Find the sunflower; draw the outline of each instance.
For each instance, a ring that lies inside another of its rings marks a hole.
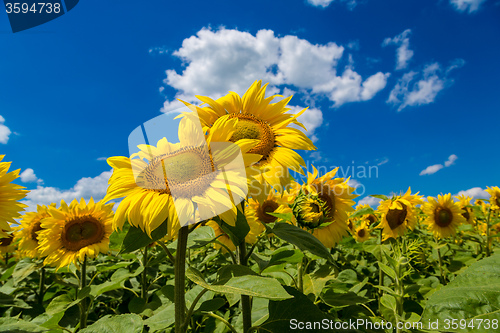
[[[368,223],[368,221],[364,221],[357,227],[353,233],[354,238],[359,242],[363,242],[369,239],[370,237],[370,231]]]
[[[29,191],[23,189],[24,187],[11,183],[14,180],[19,177],[19,170],[8,172],[11,162],[1,162],[5,155],[0,155],[0,237],[11,237],[6,233],[11,230],[10,223],[18,223],[13,219],[21,216],[19,212],[28,206],[17,201],[24,198]]]
[[[500,188],[497,186],[493,186],[495,187],[488,187],[486,190],[486,192],[490,194],[490,200],[491,210],[496,211],[496,210],[500,210]]]
[[[381,201],[377,210],[381,215],[381,223],[379,228],[382,228],[383,240],[390,238],[396,238],[403,235],[407,229],[413,230],[417,222],[417,214],[416,205],[422,204],[422,196],[418,196],[418,192],[412,195],[411,191],[411,187],[404,195],[394,196],[389,199]]]
[[[213,220],[209,220],[205,225],[209,226],[213,229],[218,241],[223,244],[232,251],[235,251],[236,247],[228,235],[222,230],[217,222]],[[215,249],[221,249],[225,254],[228,250],[221,245],[217,243],[214,243],[213,245]]]
[[[67,266],[72,262],[76,265],[87,257],[94,258],[100,253],[106,253],[109,249],[109,237],[112,232],[113,204],[106,204],[102,201],[95,203],[92,197],[86,205],[84,198],[79,203],[76,199],[71,202],[69,206],[62,200],[59,210],[52,206],[48,208],[49,217],[45,218],[41,221],[41,226],[42,230],[38,232],[38,240],[39,244],[38,248],[41,258],[45,256],[44,265],[55,265],[58,269],[62,267]]]
[[[167,236],[171,238],[176,234],[180,227],[190,223],[193,219],[196,208],[200,218],[205,220],[218,215],[228,224],[235,225],[236,209],[234,202],[238,203],[246,196],[247,182],[245,167],[260,159],[260,155],[246,153],[258,142],[254,140],[238,140],[235,145],[229,141],[237,126],[238,119],[222,119],[217,121],[206,139],[200,127],[196,125],[193,115],[182,117],[178,129],[179,143],[169,143],[165,137],[157,142],[157,146],[139,145],[140,151],[130,157],[108,157],[108,164],[114,168],[104,201],[125,197],[117,209],[113,224],[113,229],[121,229],[126,218],[131,225],[139,227],[149,235],[167,219],[169,223]]]
[[[250,230],[246,237],[246,242],[252,244],[256,242],[258,237],[265,229],[264,224],[275,222],[278,218],[267,213],[279,213],[284,214],[291,213],[292,209],[288,206],[294,199],[285,191],[282,195],[274,191],[271,191],[263,202],[260,202],[251,198],[248,200],[248,204],[245,210],[245,215],[250,228]],[[292,217],[292,224],[293,222],[293,215]]]
[[[261,201],[265,200],[268,193],[265,185],[269,184],[280,192],[290,184],[289,169],[302,173],[301,167],[305,164],[301,156],[292,149],[307,150],[312,150],[316,149],[311,140],[300,130],[289,126],[294,124],[306,129],[297,119],[306,109],[297,114],[285,113],[291,109],[286,107],[292,96],[275,103],[271,103],[273,99],[280,95],[275,95],[265,98],[267,83],[263,87],[261,81],[255,81],[242,97],[233,92],[216,100],[203,96],[196,97],[208,106],[196,108],[205,130],[212,131],[217,120],[222,118],[239,119],[236,129],[230,138],[233,143],[241,139],[255,139],[260,141],[248,152],[260,155],[260,160],[253,167],[249,178],[251,195]],[[195,107],[188,103],[183,102],[191,108]]]
[[[297,217],[297,223],[303,228],[310,231],[317,238],[328,248],[334,247],[336,243],[340,241],[343,236],[347,236],[349,228],[347,222],[348,214],[354,210],[352,206],[356,203],[352,200],[358,196],[353,193],[355,189],[349,186],[344,178],[334,178],[338,169],[335,169],[318,178],[318,170],[313,166],[313,173],[308,173],[307,181],[302,187],[303,195],[299,194],[294,203],[294,214],[300,211],[302,212],[301,217]],[[304,205],[299,210],[296,205]],[[304,195],[307,199],[303,199]]]
[[[22,255],[32,258],[37,258],[39,253],[37,248],[39,244],[38,239],[38,234],[42,229],[41,225],[41,221],[45,218],[49,217],[48,207],[44,205],[37,205],[37,211],[25,213],[20,221],[20,226],[16,227],[15,236],[15,242],[19,242],[18,248],[22,253]],[[50,206],[55,208],[55,204],[51,204]]]
[[[423,222],[428,226],[429,231],[432,231],[434,236],[437,238],[444,238],[455,235],[457,226],[462,223],[466,223],[466,219],[462,215],[463,211],[459,204],[453,201],[450,193],[445,195],[438,195],[438,199],[432,197],[428,197],[428,202],[424,203],[422,207],[423,212],[427,215],[427,219]]]
[[[7,235],[6,230],[2,230],[5,235],[7,236],[0,236],[0,253],[6,254],[11,253],[15,251],[15,243],[13,242],[14,236],[10,234],[8,234]]]
[[[376,215],[372,214],[364,214],[358,219],[363,222],[367,222],[367,226],[369,227],[377,222],[378,219]],[[355,211],[356,212],[362,209],[369,208],[371,208],[371,206],[367,204],[363,204],[359,205],[359,203]]]
[[[462,210],[462,216],[467,220],[465,221],[469,224],[474,224],[475,219],[475,215],[473,210],[470,206],[470,202],[472,198],[468,196],[461,194],[463,195],[455,196],[455,198],[459,200],[458,203]]]

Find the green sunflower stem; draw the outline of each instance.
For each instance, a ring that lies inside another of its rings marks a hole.
[[[187,329],[184,325],[186,314],[185,289],[185,274],[186,256],[187,242],[189,231],[188,226],[180,227],[177,243],[177,247],[174,270],[175,271],[174,292],[175,314],[175,333],[183,333]]]
[[[45,290],[45,267],[42,267],[40,271],[39,287],[38,294],[38,304],[42,306],[43,306],[43,301]]]
[[[486,250],[486,257],[489,257],[490,255],[490,225],[491,211],[491,207],[489,207],[488,212],[488,214],[486,224],[486,242],[485,246]]]
[[[437,251],[438,259],[439,263],[440,275],[441,279],[441,283],[444,285],[446,284],[445,279],[444,273],[443,270],[443,266],[442,257],[440,252],[440,248],[438,248]]]
[[[298,264],[298,269],[297,282],[298,288],[301,293],[303,293],[303,282],[304,264],[304,258],[302,258],[302,259]]]
[[[250,296],[246,295],[241,295],[241,302],[243,321],[243,333],[247,333],[252,325],[251,312],[251,301]],[[243,266],[247,266],[246,249],[246,244],[243,240],[238,246],[239,264]]]
[[[80,304],[80,323],[79,328],[82,329],[87,327],[87,306],[86,297],[82,298],[79,304]],[[81,293],[86,286],[86,271],[87,257],[85,256],[81,269],[80,286],[79,294]]]
[[[148,246],[144,246],[143,257],[143,265],[144,269],[141,275],[141,297],[147,304],[148,296],[147,275],[148,254]]]

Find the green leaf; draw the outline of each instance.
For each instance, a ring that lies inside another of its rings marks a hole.
[[[306,297],[306,296],[295,289],[284,285],[285,290],[294,298],[280,301],[269,301],[269,317],[262,325],[258,326],[256,331],[262,333],[277,332],[294,332],[293,325],[295,319],[298,322],[321,322],[323,319],[334,320],[323,312]],[[334,332],[334,330],[325,329],[320,332]]]
[[[476,324],[481,320],[500,320],[500,253],[474,263],[461,274],[458,275],[454,280],[431,295],[426,304],[422,318],[423,323],[430,321],[433,322],[439,320],[441,330],[446,319],[456,319],[459,321],[464,318],[468,323],[474,318],[475,324],[474,332],[493,332],[490,326],[489,330],[484,324],[479,328]],[[451,332],[468,332],[468,328],[464,329],[445,329]]]
[[[374,210],[370,207],[365,207],[355,212],[348,217],[351,218],[355,218],[364,215],[370,214],[374,214]]]
[[[308,232],[300,228],[290,224],[286,223],[275,223],[274,227],[272,231],[276,236],[296,246],[303,251],[308,251],[318,256],[326,259],[332,263],[334,262],[329,250],[321,243],[318,239]]]
[[[26,308],[30,308],[30,306],[22,300],[21,299],[17,299],[10,295],[0,292],[0,308],[3,307],[9,307]]]
[[[144,324],[140,316],[136,314],[123,314],[121,315],[113,315],[115,316],[108,315],[101,318],[97,321],[91,325],[84,329],[78,332],[85,333],[121,333],[125,332],[130,333],[142,333]]]
[[[128,304],[128,308],[131,313],[133,313],[140,314],[144,309],[146,305],[146,301],[144,298],[140,297],[134,296],[130,301]]]
[[[269,262],[267,266],[269,266],[268,267],[273,265],[285,263],[294,264],[298,263],[303,260],[304,255],[301,251],[293,249],[294,250],[288,249],[278,249],[273,253]]]
[[[64,294],[56,297],[51,301],[46,310],[47,315],[53,315],[64,312],[69,308],[77,304],[81,301],[80,299],[74,300],[72,300],[70,296],[68,294]]]
[[[47,329],[36,324],[22,320],[22,319],[6,317],[7,318],[0,318],[0,323],[1,331],[4,332],[27,333],[30,332],[46,332]]]
[[[200,272],[193,268],[188,268],[186,271],[186,277],[195,283],[205,288],[218,293],[227,293],[252,296],[278,300],[287,299],[291,297],[283,288],[283,286],[275,279],[266,277],[250,275],[232,277],[223,284],[213,284],[211,285],[207,283]]]
[[[351,284],[355,284],[359,283],[356,272],[354,270],[350,269],[347,269],[340,272],[337,278],[337,280],[342,282],[345,283]]]
[[[395,297],[391,295],[385,294],[380,298],[380,302],[386,307],[394,311],[395,314],[397,306]]]
[[[175,320],[175,304],[171,303],[163,307],[163,306],[158,309],[159,311],[149,318],[143,322],[150,328],[152,332],[164,330],[174,324]]]
[[[372,197],[377,198],[383,200],[389,200],[389,199],[386,195],[382,195],[378,194],[379,195],[369,195]]]
[[[120,253],[129,253],[144,247],[153,243],[153,242],[162,238],[167,234],[168,228],[168,222],[166,219],[160,226],[151,232],[151,237],[148,236],[146,232],[142,231],[140,228],[130,225],[129,229],[123,241],[121,248]]]
[[[358,296],[358,295],[352,292],[342,293],[335,293],[332,289],[328,289],[320,298],[327,304],[333,307],[343,307],[351,305],[362,304],[370,302],[371,300],[365,297]]]
[[[272,216],[276,217],[286,222],[291,222],[293,218],[293,213],[272,213],[268,212],[267,214],[271,215]]]
[[[15,286],[16,285],[34,272],[37,271],[37,264],[32,262],[30,258],[25,258],[21,260],[20,260],[15,267],[12,277],[14,281],[13,280]]]
[[[129,272],[129,270],[125,268],[120,268],[111,276],[110,280],[98,285],[91,285],[90,295],[96,297],[106,292],[113,290],[123,288],[125,281],[132,277],[134,277],[143,272],[144,266],[139,266],[135,272]]]
[[[214,298],[204,302],[199,306],[198,311],[205,312],[210,312],[218,310],[220,308],[226,304],[226,300],[222,298]]]
[[[244,214],[237,208],[237,216],[235,226],[231,226],[220,219],[216,219],[218,223],[221,228],[229,237],[235,246],[237,246],[243,242],[246,236],[250,230],[248,223]]]
[[[216,238],[213,228],[209,226],[203,226],[197,228],[191,232],[190,232],[188,236],[187,247],[193,249],[200,248],[213,242]]]
[[[219,284],[223,281],[227,281],[232,278],[234,277],[250,275],[254,275],[258,276],[259,275],[248,267],[240,265],[226,265],[222,267],[221,267],[217,273]]]
[[[396,281],[397,277],[397,276],[394,270],[388,266],[380,262],[378,262],[378,264],[381,270],[387,275],[392,278],[393,281]]]
[[[112,250],[119,250],[122,246],[124,239],[129,231],[130,225],[128,222],[123,224],[122,230],[117,230],[113,231],[109,238],[110,242],[109,247]]]

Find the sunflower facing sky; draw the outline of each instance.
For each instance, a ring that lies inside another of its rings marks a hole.
[[[112,232],[113,209],[113,204],[106,204],[102,201],[95,203],[91,197],[87,205],[83,199],[79,202],[75,199],[68,205],[62,200],[59,210],[54,207],[47,208],[50,216],[41,220],[41,226],[42,230],[38,232],[38,237],[40,256],[45,258],[44,265],[52,265],[57,266],[57,269],[67,266],[72,262],[78,266],[78,262],[82,262],[86,258],[95,258],[100,253],[105,253],[109,251],[109,238]]]
[[[455,235],[457,226],[466,222],[466,218],[462,215],[463,211],[459,203],[453,201],[450,193],[445,195],[438,195],[437,201],[435,197],[428,197],[428,202],[423,203],[422,210],[428,216],[424,222],[428,227],[429,231],[431,231],[436,238],[446,238]]]
[[[25,213],[20,221],[20,226],[16,227],[15,236],[15,241],[19,243],[18,247],[21,252],[25,256],[32,258],[37,258],[39,253],[37,248],[39,244],[38,239],[40,230],[42,230],[41,223],[43,219],[49,217],[48,207],[44,205],[37,205],[37,211]],[[55,208],[55,204],[52,204],[49,206]]]
[[[318,171],[313,165],[313,173],[308,173],[307,181],[301,188],[302,194],[298,194],[294,204],[294,214],[296,214],[298,225],[309,231],[324,244],[326,248],[331,248],[342,239],[343,236],[347,236],[349,228],[347,222],[348,214],[354,210],[352,206],[356,203],[352,200],[358,196],[352,193],[356,190],[349,186],[344,178],[335,178],[337,168],[318,178]]]
[[[19,177],[19,170],[8,172],[11,162],[1,162],[5,155],[0,155],[0,237],[6,237],[10,238],[10,235],[6,232],[11,230],[10,223],[15,223],[17,222],[13,219],[21,216],[20,212],[27,206],[18,201],[25,198],[27,191],[20,186],[12,183],[12,181]]]
[[[422,196],[418,196],[418,192],[412,195],[410,187],[404,195],[394,196],[390,199],[381,201],[377,211],[382,215],[380,228],[383,228],[382,235],[383,233],[383,240],[390,238],[396,238],[403,235],[407,229],[413,230],[417,222],[417,216],[416,205],[422,204]]]
[[[173,238],[181,226],[192,222],[196,211],[201,221],[219,215],[227,224],[235,225],[237,207],[235,205],[246,197],[247,181],[245,167],[259,160],[261,156],[256,154],[248,153],[258,140],[239,140],[234,144],[229,141],[237,127],[238,119],[223,118],[216,121],[211,132],[205,137],[193,114],[189,114],[181,118],[178,130],[179,143],[169,143],[165,137],[157,142],[157,146],[139,145],[139,152],[129,157],[108,157],[108,162],[114,169],[104,201],[125,197],[117,209],[113,225],[114,229],[121,229],[126,219],[133,226],[139,227],[149,235],[166,220],[168,220],[168,237]],[[235,162],[239,157],[241,163]]]
[[[268,193],[267,183],[281,192],[289,183],[290,179],[288,169],[302,173],[301,166],[305,165],[304,160],[294,149],[305,150],[312,150],[316,149],[311,140],[300,130],[289,126],[294,124],[305,128],[297,119],[306,109],[297,114],[285,113],[291,109],[286,107],[292,96],[285,98],[278,102],[271,103],[274,98],[282,96],[276,95],[265,98],[267,83],[263,87],[261,81],[255,81],[242,97],[233,92],[216,100],[203,96],[196,97],[207,105],[196,108],[204,129],[211,132],[217,129],[213,125],[220,119],[238,119],[237,127],[231,136],[230,141],[235,142],[241,139],[254,139],[259,140],[258,144],[248,151],[261,156],[260,160],[252,167],[251,173],[250,195],[260,201],[264,201]],[[188,102],[184,104],[192,107]]]

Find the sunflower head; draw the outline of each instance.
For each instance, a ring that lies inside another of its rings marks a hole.
[[[23,211],[27,205],[20,203],[19,200],[24,199],[28,191],[20,186],[11,182],[19,177],[19,170],[8,172],[11,162],[1,162],[5,155],[0,155],[0,237],[10,238],[8,231],[11,231],[10,223],[18,223],[13,219],[21,216],[20,211]]]
[[[39,251],[41,256],[46,256],[43,264],[55,265],[59,268],[69,265],[72,262],[76,265],[87,257],[94,258],[100,253],[106,253],[109,249],[109,236],[112,234],[113,204],[109,204],[105,205],[102,201],[94,203],[92,197],[87,205],[83,199],[79,202],[75,200],[68,206],[64,201],[61,201],[61,205],[59,209],[52,207],[47,208],[50,216],[45,218],[41,222],[41,226],[42,230],[38,232]]]
[[[359,242],[363,242],[369,239],[371,235],[370,234],[370,230],[367,222],[363,222],[354,230],[353,234],[355,239]]]
[[[381,216],[381,222],[378,228],[382,228],[383,240],[390,238],[396,238],[404,234],[407,229],[413,230],[417,222],[417,208],[415,206],[422,203],[421,197],[417,194],[411,194],[411,190],[410,187],[405,194],[400,195],[396,195],[389,199],[381,201],[377,210]]]
[[[50,216],[47,205],[37,205],[37,212],[31,212],[25,213],[20,221],[20,226],[16,228],[15,235],[15,241],[19,243],[19,249],[23,255],[32,258],[38,257],[39,253],[37,248],[39,244],[38,240],[40,231],[43,230],[41,226],[42,220]],[[49,207],[55,208],[55,204],[51,204]]]
[[[490,194],[490,201],[491,209],[497,211],[495,210],[500,210],[500,189],[498,186],[494,186],[492,187],[487,187],[486,192]]]
[[[473,224],[475,219],[475,215],[473,209],[470,207],[472,198],[468,196],[461,194],[463,195],[455,196],[455,198],[459,200],[458,203],[462,210],[462,215],[465,219],[467,223],[472,224]]]
[[[438,195],[438,198],[428,197],[428,202],[424,203],[422,209],[427,216],[427,218],[424,222],[428,227],[429,231],[431,231],[436,238],[445,238],[456,234],[457,225],[467,222],[463,215],[463,211],[459,204],[453,201],[450,193],[445,195]]]
[[[314,229],[318,227],[326,221],[329,214],[329,209],[324,201],[320,199],[317,195],[306,194],[302,192],[296,197],[292,207],[293,212],[298,224],[303,227],[310,230]]]
[[[7,230],[1,230],[8,236],[0,236],[0,253],[11,253],[15,251],[15,243],[13,242],[14,238],[15,237],[11,234],[7,234],[6,231]]]

